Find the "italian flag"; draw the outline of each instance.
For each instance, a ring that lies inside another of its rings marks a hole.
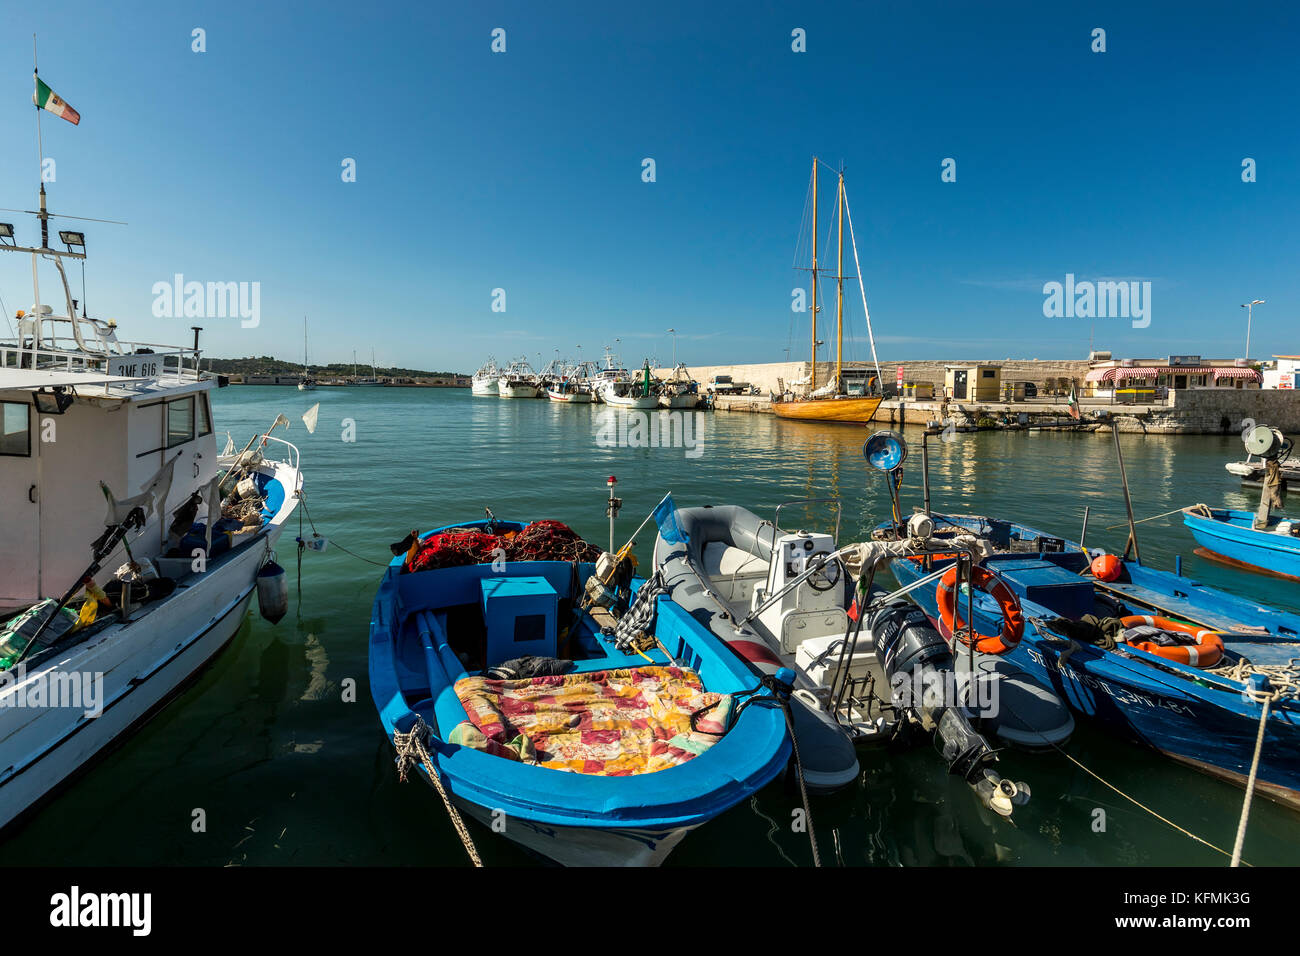
[[[1068,411],[1072,418],[1076,419],[1080,419],[1081,415],[1075,387],[1072,380],[1069,394],[1067,406]]]
[[[50,89],[39,77],[35,75],[35,91],[33,99],[36,106],[51,112],[75,125],[79,124],[80,114],[69,104]]]

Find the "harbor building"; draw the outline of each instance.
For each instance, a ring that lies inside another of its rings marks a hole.
[[[1262,387],[1266,389],[1295,389],[1300,388],[1300,355],[1274,355],[1275,362],[1274,367],[1263,370],[1263,378]]]
[[[1216,388],[1260,389],[1263,379],[1261,371],[1246,359],[1226,360],[1203,360],[1197,355],[1171,356],[1164,360],[1152,359],[1132,359],[1112,360],[1094,363],[1085,377],[1084,397],[1125,402],[1145,403],[1164,400],[1170,391]]]
[[[985,363],[951,365],[945,366],[944,393],[946,397],[955,401],[998,401],[1000,396],[1002,368],[1001,364]]]

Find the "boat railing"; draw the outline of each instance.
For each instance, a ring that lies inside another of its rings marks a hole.
[[[297,446],[285,439],[263,433],[260,444],[264,459],[276,463],[283,464],[299,472],[300,453]],[[275,453],[271,452],[272,447],[276,449]],[[275,447],[268,444],[275,443]]]
[[[263,460],[272,464],[281,464],[294,470],[296,475],[297,491],[301,486],[300,453],[297,446],[285,439],[265,433],[257,433],[247,444],[246,449],[251,449],[256,445],[262,456]],[[218,463],[224,467],[228,467],[244,454],[243,450],[236,447],[231,433],[227,430],[225,445],[217,457]]]
[[[141,343],[115,343],[122,351],[89,351],[82,348],[72,339],[43,337],[40,345],[26,345],[21,341],[0,343],[0,368],[21,368],[38,370],[111,374],[109,363],[114,359],[126,358],[147,349],[147,354],[159,362],[159,374],[140,379],[140,383],[157,382],[177,384],[198,380],[198,374],[194,368],[184,365],[187,359],[197,362],[198,353],[192,349],[170,346]],[[131,388],[130,383],[119,383],[119,387]]]

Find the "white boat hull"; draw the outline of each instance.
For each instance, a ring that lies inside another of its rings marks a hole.
[[[500,398],[508,399],[525,398],[538,398],[538,389],[532,385],[509,385],[503,384],[499,385],[498,394]]]
[[[495,380],[485,381],[473,380],[471,384],[472,395],[489,396],[496,396],[498,393],[498,382]]]
[[[563,393],[548,389],[547,394],[548,399],[555,402],[575,404],[592,403],[592,395],[588,392],[565,392]]]
[[[603,397],[606,404],[616,407],[622,407],[636,409],[654,409],[659,407],[659,400],[657,396],[631,397],[613,395],[607,392]]]
[[[680,394],[682,395],[660,396],[659,401],[661,407],[672,409],[693,409],[697,407],[700,400],[700,396],[687,394]]]
[[[636,828],[606,828],[550,826],[519,819],[494,817],[491,811],[453,795],[453,800],[462,813],[476,820],[491,831],[502,835],[530,851],[565,866],[612,867],[652,867],[660,865],[694,827],[681,827],[664,830],[651,830]],[[432,789],[432,782],[422,766],[419,774]]]
[[[159,709],[230,641],[243,621],[255,588],[255,577],[266,556],[268,545],[256,540],[235,553],[218,557],[203,576],[191,576],[168,597],[141,609],[125,625],[117,623],[64,652],[22,671],[21,678],[0,688],[0,775],[0,829],[40,807],[41,801]],[[89,702],[84,698],[75,706],[19,706],[18,700],[30,701],[36,687],[52,688],[76,676],[84,686],[99,674],[99,691]],[[265,533],[272,548],[298,499],[291,495]],[[100,711],[97,717],[84,716],[96,700]]]

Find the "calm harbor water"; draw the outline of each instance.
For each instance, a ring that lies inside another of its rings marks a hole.
[[[0,848],[2,864],[141,865],[466,864],[465,856],[435,794],[420,782],[400,784],[369,696],[366,675],[368,618],[380,567],[405,531],[480,517],[487,506],[504,519],[558,518],[595,542],[608,543],[605,477],[614,473],[625,504],[616,529],[625,538],[667,490],[679,505],[735,502],[769,518],[779,502],[800,497],[840,497],[844,508],[843,541],[865,533],[890,512],[885,484],[861,459],[865,428],[798,423],[750,414],[699,414],[694,447],[620,447],[610,408],[472,397],[467,390],[339,388],[303,393],[284,388],[233,387],[214,395],[216,425],[241,443],[283,411],[294,423],[285,436],[301,448],[309,517],[334,543],[327,552],[303,554],[300,591],[291,586],[291,614],[274,627],[253,613],[214,665],[151,723],[60,795]],[[1003,754],[1000,772],[1030,785],[1034,798],[1007,823],[979,810],[966,786],[950,778],[932,750],[864,749],[860,785],[812,806],[823,859],[853,865],[1220,865],[1225,858],[1165,825],[1058,755]],[[1084,507],[1091,504],[1089,543],[1122,550],[1124,514],[1112,441],[1089,434],[990,432],[931,442],[932,507],[999,514],[1077,539]],[[1231,849],[1242,791],[1102,735],[1083,723],[1067,748],[1071,755],[1125,793],[1220,847]],[[1222,468],[1243,453],[1237,437],[1121,436],[1138,519],[1197,502],[1249,507],[1253,500]],[[686,839],[668,865],[810,863],[806,834],[790,832],[796,797],[779,782]],[[1300,611],[1300,587],[1203,561],[1176,516],[1140,525],[1144,562],[1168,569],[1181,553],[1186,575],[1237,593]],[[1300,816],[1257,798],[1243,856],[1254,864],[1294,864],[1300,844]],[[487,865],[533,863],[521,850],[475,826],[474,834]],[[904,509],[920,502],[920,457],[914,450],[903,477]],[[278,549],[280,563],[295,573],[295,519]],[[299,416],[317,401],[321,406],[318,431],[308,436]],[[643,533],[637,552],[647,561],[654,536]],[[194,833],[195,810],[203,810],[207,830]],[[343,699],[354,681],[355,702]]]

